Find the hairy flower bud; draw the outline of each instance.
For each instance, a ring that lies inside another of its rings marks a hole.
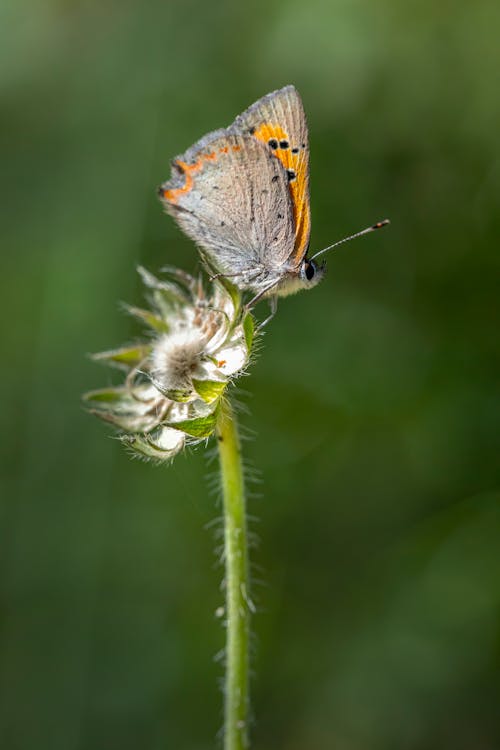
[[[249,362],[254,332],[253,317],[241,307],[240,293],[226,281],[213,280],[207,296],[200,281],[177,269],[166,269],[166,278],[161,280],[139,267],[139,272],[149,292],[151,309],[127,308],[130,313],[148,325],[152,336],[134,345],[93,355],[94,359],[118,367],[126,372],[125,382],[119,386],[88,392],[84,397],[92,413],[115,426],[120,432],[122,441],[134,452],[144,457],[161,461],[173,457],[183,446],[209,437],[214,431],[220,400],[228,383],[243,373]]]

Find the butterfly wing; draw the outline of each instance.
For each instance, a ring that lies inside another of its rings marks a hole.
[[[217,270],[230,276],[239,276],[237,282],[239,286],[260,290],[273,281],[279,281],[281,259],[288,256],[293,248],[295,239],[292,204],[286,172],[267,146],[253,136],[230,129],[211,132],[173,161],[171,178],[158,189],[161,201],[180,226],[205,252],[207,259]]]
[[[231,128],[236,132],[248,134],[265,145],[282,165],[289,180],[289,190],[292,201],[295,232],[293,248],[287,256],[280,259],[282,263],[288,262],[293,268],[298,268],[307,251],[310,233],[309,166],[309,148],[307,122],[301,99],[295,87],[290,85],[266,95],[237,117]]]

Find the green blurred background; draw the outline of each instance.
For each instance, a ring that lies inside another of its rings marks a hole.
[[[155,269],[168,262],[195,271],[197,251],[162,212],[154,188],[169,175],[169,160],[207,131],[227,124],[257,97],[292,82],[303,96],[311,137],[312,248],[317,249],[388,215],[393,226],[331,254],[327,279],[313,292],[285,300],[266,332],[263,351],[244,387],[247,458],[261,471],[262,484],[251,486],[250,512],[261,543],[252,555],[265,586],[255,586],[260,612],[255,619],[254,750],[492,750],[500,747],[499,695],[500,639],[500,503],[496,435],[498,424],[496,287],[500,181],[499,6],[494,0],[455,3],[342,0],[225,2],[2,0],[1,19],[2,251],[4,484],[1,515],[0,746],[6,750],[204,750],[214,746],[221,723],[220,666],[212,659],[223,643],[223,631],[213,612],[221,602],[213,532],[204,527],[221,511],[205,487],[213,468],[202,447],[161,470],[130,460],[103,425],[82,412],[80,392],[116,381],[85,354],[132,340],[139,330],[119,310],[118,301],[142,302],[136,263]]]

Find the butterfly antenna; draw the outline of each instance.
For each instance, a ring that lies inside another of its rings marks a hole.
[[[383,227],[391,223],[389,219],[385,219],[377,223],[339,241],[338,241],[314,254],[309,260],[313,260],[320,255],[338,246],[363,235],[370,233]]]

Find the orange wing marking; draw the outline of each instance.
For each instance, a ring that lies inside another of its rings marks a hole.
[[[279,124],[264,123],[253,132],[254,137],[265,143],[271,148],[274,155],[282,164],[288,173],[289,181],[289,187],[292,200],[295,225],[295,244],[293,254],[294,261],[298,264],[306,253],[310,230],[310,213],[308,187],[307,154],[302,144],[290,142],[288,135]]]
[[[202,154],[197,161],[192,164],[188,164],[180,160],[176,160],[175,164],[183,173],[185,177],[185,182],[182,187],[173,189],[163,190],[163,198],[173,204],[177,203],[180,196],[189,192],[193,187],[194,182],[193,175],[203,169],[205,163],[211,161],[215,161],[219,156],[214,150],[213,152]],[[229,147],[223,147],[218,150],[218,154],[227,154],[230,149]],[[230,148],[234,151],[239,151],[241,147],[237,145]]]

